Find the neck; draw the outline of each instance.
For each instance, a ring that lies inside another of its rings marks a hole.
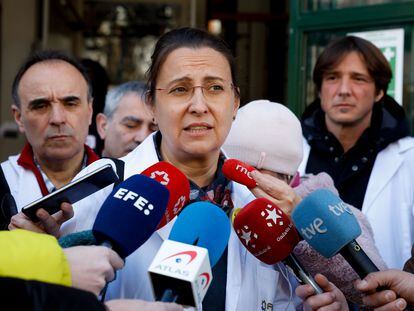
[[[326,117],[325,120],[328,131],[332,133],[338,140],[341,144],[343,148],[344,152],[346,152],[353,147],[366,129],[370,126],[371,118],[367,118],[368,122],[363,122],[356,124],[341,124],[330,122]]]
[[[72,180],[76,175],[82,168],[83,160],[85,151],[83,150],[70,159],[60,160],[53,159],[53,160],[41,158],[35,155],[36,159],[40,166],[42,170],[47,176],[56,188],[60,188],[65,185],[72,181]]]
[[[204,187],[208,185],[213,181],[217,168],[219,156],[219,152],[218,150],[217,155],[198,159],[191,158],[187,159],[178,157],[167,151],[163,151],[167,149],[162,147],[161,143],[161,153],[164,160],[172,164],[180,170],[192,181],[199,187]]]

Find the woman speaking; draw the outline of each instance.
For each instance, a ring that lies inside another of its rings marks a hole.
[[[224,160],[221,148],[228,134],[240,103],[239,91],[236,80],[235,60],[227,46],[222,40],[204,31],[191,28],[181,28],[169,32],[162,36],[156,44],[148,74],[148,87],[147,102],[159,127],[159,131],[150,136],[134,150],[122,159],[125,163],[125,178],[141,172],[159,161],[168,161],[182,171],[190,181],[192,201],[211,201],[229,213],[233,207],[242,207],[255,198],[246,188],[225,178],[221,171]],[[295,295],[296,280],[283,264],[269,265],[260,262],[243,247],[234,231],[232,229],[227,249],[213,270],[213,282],[203,302],[203,310],[251,311],[256,310],[293,310],[301,306],[301,301]],[[149,266],[166,235],[157,230],[147,242],[127,258],[125,266],[109,286],[107,298],[134,298],[154,300],[147,272]],[[75,217],[62,226],[64,233],[83,230],[91,228],[97,212],[111,189],[105,189],[74,205]],[[94,163],[87,170],[111,161],[105,159]]]

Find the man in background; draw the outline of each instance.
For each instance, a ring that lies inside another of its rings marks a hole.
[[[305,139],[304,158],[300,168],[301,173],[313,173],[326,172],[332,177],[342,199],[346,202],[360,209],[367,217],[373,229],[375,241],[380,253],[388,267],[401,269],[404,263],[410,256],[411,247],[414,242],[414,222],[412,217],[414,210],[414,139],[410,137],[403,108],[392,98],[386,94],[392,74],[390,66],[381,51],[370,42],[361,38],[348,36],[336,40],[329,44],[319,57],[314,68],[313,77],[318,97],[305,111],[302,117],[302,128]]]
[[[20,154],[9,157],[1,166],[5,179],[16,202],[17,211],[29,203],[69,183],[82,168],[99,158],[85,143],[92,117],[92,91],[88,77],[82,66],[75,60],[61,52],[53,51],[42,51],[32,55],[23,63],[14,80],[12,90],[13,102],[12,107],[12,113],[21,133],[25,135],[27,142]],[[71,217],[73,212],[69,205],[63,204],[62,211],[53,216],[62,221]],[[13,218],[10,228],[19,228],[24,226],[28,219],[23,214],[18,214]],[[38,218],[47,222],[50,216],[44,209],[38,209],[37,214]]]
[[[118,158],[126,155],[141,143],[148,135],[157,130],[157,126],[154,121],[152,116],[144,101],[146,89],[143,82],[132,81],[120,85],[110,90],[106,96],[104,112],[98,114],[96,119],[97,129],[100,136],[104,141],[104,148],[102,152],[102,156],[107,157]]]

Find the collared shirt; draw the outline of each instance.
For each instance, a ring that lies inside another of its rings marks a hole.
[[[45,173],[41,170],[40,166],[37,162],[34,157],[33,149],[29,143],[26,143],[17,161],[18,165],[19,165],[28,170],[32,171],[35,176],[43,196],[44,196],[57,189],[52,183]],[[99,159],[99,157],[94,153],[92,149],[85,145],[85,150],[83,162],[83,166],[86,166],[90,164]]]

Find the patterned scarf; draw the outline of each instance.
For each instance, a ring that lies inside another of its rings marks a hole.
[[[228,215],[229,215],[234,206],[231,198],[232,188],[232,183],[226,178],[222,172],[222,168],[225,158],[223,154],[220,154],[216,173],[214,179],[208,186],[200,188],[200,187],[190,180],[190,203],[201,201],[208,201],[218,206]],[[154,136],[154,142],[157,154],[159,161],[163,161],[163,159],[160,151],[161,141],[161,133],[157,132]]]

